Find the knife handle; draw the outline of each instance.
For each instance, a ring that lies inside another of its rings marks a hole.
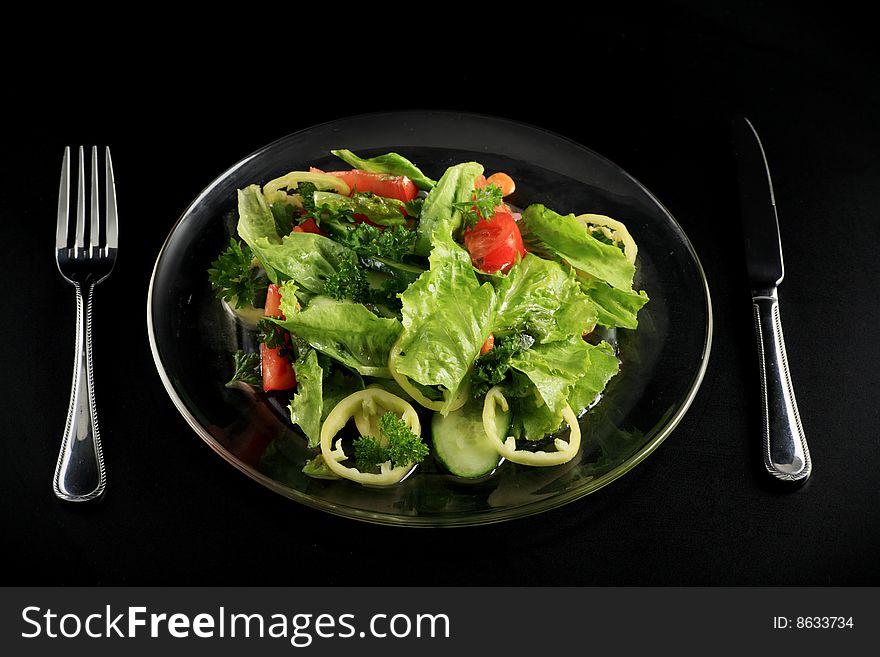
[[[752,296],[760,366],[762,406],[762,431],[764,464],[769,474],[781,481],[804,483],[810,475],[812,466],[806,438],[802,427],[788,365],[782,329],[777,292],[774,288]]]

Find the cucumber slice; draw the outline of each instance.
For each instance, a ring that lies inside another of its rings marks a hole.
[[[437,458],[450,473],[464,478],[478,478],[491,473],[499,464],[499,454],[496,445],[501,443],[508,430],[510,422],[510,413],[497,413],[495,422],[496,436],[492,437],[487,435],[482,418],[482,400],[471,400],[461,408],[445,415],[435,411],[432,420],[432,438]]]

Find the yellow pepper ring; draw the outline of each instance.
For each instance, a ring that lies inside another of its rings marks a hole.
[[[494,433],[496,405],[504,412],[509,411],[509,405],[499,387],[495,385],[487,394],[484,404],[482,419],[486,434],[491,437],[499,454],[509,461],[523,465],[542,467],[560,465],[572,460],[580,449],[581,439],[580,427],[576,417],[570,406],[566,404],[562,411],[563,417],[570,427],[570,433],[568,443],[558,438],[553,441],[557,451],[553,452],[520,450],[516,449],[516,442],[514,437],[510,436],[504,441]]]
[[[585,225],[589,224],[606,228],[610,233],[609,237],[622,243],[624,247],[624,255],[631,264],[635,264],[637,253],[637,246],[634,240],[623,223],[604,215],[592,214],[577,215],[576,219]]]
[[[362,484],[380,486],[392,485],[401,481],[413,468],[413,464],[409,464],[393,467],[390,461],[380,464],[380,473],[367,473],[342,465],[348,457],[343,450],[340,439],[333,448],[332,440],[354,416],[361,431],[361,423],[357,421],[358,414],[368,417],[389,411],[399,414],[404,422],[414,434],[421,436],[420,421],[414,408],[403,399],[381,388],[370,388],[353,393],[339,402],[330,413],[322,426],[320,438],[321,451],[325,464],[336,475]]]
[[[264,195],[268,197],[274,197],[279,190],[284,189],[291,191],[298,187],[300,182],[308,182],[314,184],[317,189],[322,191],[333,190],[344,196],[348,196],[351,190],[348,184],[339,178],[325,173],[298,171],[293,171],[266,183],[263,188]]]

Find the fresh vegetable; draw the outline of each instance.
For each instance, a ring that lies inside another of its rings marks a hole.
[[[571,460],[580,449],[581,431],[575,414],[567,403],[562,409],[562,416],[569,426],[569,441],[553,438],[554,451],[518,449],[514,436],[508,436],[505,441],[499,437],[494,443],[499,455],[512,462],[532,466],[545,467],[564,464]],[[499,414],[507,414],[510,408],[500,388],[496,387],[487,392],[482,416],[486,435],[497,436],[496,430]]]
[[[503,381],[511,365],[511,358],[530,348],[534,342],[534,338],[527,334],[522,334],[507,334],[496,339],[492,335],[492,348],[481,352],[475,362],[470,376],[471,384],[471,396],[478,398],[483,398],[489,389]]]
[[[307,438],[308,447],[313,448],[319,446],[321,426],[337,403],[354,391],[364,389],[364,381],[360,376],[343,367],[337,366],[332,359],[307,346],[300,351],[300,355],[295,364],[295,369],[297,376],[297,389],[290,402],[289,407],[291,422],[300,426]],[[315,462],[315,468],[324,467]],[[336,477],[331,471],[328,476]]]
[[[648,294],[635,290],[637,255],[635,240],[622,222],[599,214],[560,214],[537,202],[520,211],[504,201],[517,190],[514,179],[500,171],[486,177],[481,163],[465,162],[448,166],[436,182],[399,153],[362,158],[347,150],[332,151],[355,169],[344,171],[294,171],[262,185],[252,184],[238,191],[238,235],[212,265],[208,277],[220,297],[244,309],[263,304],[259,325],[260,373],[255,368],[256,354],[236,353],[231,385],[262,383],[266,390],[288,390],[290,422],[300,428],[312,456],[299,466],[307,476],[379,486],[398,484],[432,454],[421,438],[420,414],[431,412],[433,458],[454,477],[473,478],[488,476],[506,461],[525,466],[549,467],[569,462],[579,453],[582,438],[577,417],[595,405],[620,368],[618,356],[602,328],[635,329]],[[300,459],[288,433],[267,448],[267,466],[278,469],[281,459]]]
[[[401,295],[403,332],[398,347],[400,354],[396,359],[395,370],[400,376],[412,378],[422,385],[439,386],[446,396],[445,410],[449,411],[454,400],[458,397],[469,370],[488,336],[495,305],[495,294],[491,284],[478,281],[466,251],[450,238],[436,235],[430,258],[430,269],[424,273]]]
[[[262,377],[260,369],[260,355],[255,353],[247,353],[242,350],[238,350],[233,354],[234,364],[234,373],[230,381],[226,383],[226,387],[233,387],[238,383],[243,383],[252,386],[256,386],[260,385],[262,381]]]
[[[418,237],[414,249],[415,253],[422,256],[428,256],[431,250],[435,233],[440,239],[451,238],[457,234],[463,222],[463,217],[458,204],[472,200],[475,181],[483,172],[483,166],[474,162],[468,162],[449,167],[425,199],[417,228]]]
[[[500,332],[526,332],[542,344],[585,334],[594,329],[597,319],[597,311],[593,301],[583,290],[581,280],[572,269],[529,253],[507,275],[494,278],[497,299],[496,314],[493,328]]]
[[[346,197],[351,191],[351,187],[342,178],[316,170],[306,171],[294,171],[268,182],[261,191],[270,202],[289,202],[288,196],[290,192],[298,193],[302,183],[310,183],[309,189],[316,189],[326,191],[333,191]]]
[[[361,472],[377,469],[383,463],[390,462],[392,467],[396,467],[420,463],[430,453],[427,445],[421,441],[420,437],[413,433],[405,422],[389,411],[383,414],[378,420],[379,430],[379,436],[365,435],[358,438],[353,442],[355,458],[358,468]]]
[[[510,366],[526,375],[533,383],[538,394],[543,402],[551,412],[559,412],[566,403],[573,387],[590,365],[589,351],[591,346],[578,335],[564,340],[535,345],[531,348],[512,355],[510,359]]]
[[[285,279],[294,279],[303,290],[318,294],[323,292],[324,282],[335,272],[338,262],[350,253],[349,249],[324,236],[305,232],[294,232],[283,237],[277,233],[274,219],[267,201],[256,184],[239,191],[239,219],[237,227],[239,234],[247,243],[266,271],[271,281],[277,284]]]
[[[616,327],[635,330],[638,326],[638,312],[649,300],[648,296],[645,291],[624,290],[613,287],[601,280],[579,272],[578,279],[581,287],[585,294],[589,296],[596,310],[598,324],[611,328]]]
[[[481,399],[471,401],[460,409],[446,415],[434,412],[431,425],[433,446],[438,460],[452,474],[467,478],[478,478],[488,475],[498,466],[500,457],[495,443],[506,437],[509,425],[509,414],[496,413],[493,428],[494,436],[487,435],[482,416],[483,405]]]
[[[317,207],[325,208],[337,213],[342,210],[355,216],[359,215],[375,224],[384,226],[401,225],[405,223],[405,207],[403,202],[394,198],[387,198],[369,191],[356,191],[350,197],[328,192],[314,192],[314,202]]]
[[[493,184],[488,184],[481,187],[475,184],[474,192],[470,200],[458,201],[452,205],[462,214],[462,220],[466,228],[471,229],[481,220],[491,221],[496,211],[504,208],[502,201],[503,194],[501,188]]]
[[[336,272],[329,277],[325,283],[324,290],[325,294],[337,300],[349,299],[363,304],[368,300],[370,289],[364,270],[358,266],[358,257],[352,253],[348,258],[344,258],[339,261]]]
[[[260,344],[260,354],[262,374],[262,385],[264,391],[285,390],[296,387],[297,383],[296,376],[287,351],[287,344],[278,344],[277,336],[274,340],[265,341]],[[278,285],[272,283],[268,288],[265,307],[265,313],[267,317],[281,317],[281,297]],[[282,336],[281,340],[285,340],[287,336]]]
[[[323,403],[323,371],[318,362],[317,352],[313,349],[309,349],[296,361],[295,368],[297,379],[297,391],[291,400],[289,407],[291,421],[300,426],[307,437],[309,447],[316,447],[320,442],[320,431],[322,419]]]
[[[383,229],[366,223],[361,223],[333,234],[335,239],[351,249],[361,257],[370,258],[378,258],[400,262],[407,255],[411,253],[417,233],[402,226],[395,226]]]
[[[369,388],[352,394],[340,401],[329,414],[322,426],[320,439],[321,455],[324,463],[328,469],[338,476],[363,484],[378,485],[390,485],[400,482],[410,471],[416,462],[404,462],[394,466],[390,457],[378,465],[378,472],[366,472],[343,464],[349,460],[340,439],[333,445],[333,440],[353,417],[361,435],[381,435],[382,428],[377,419],[389,412],[399,419],[412,436],[419,437],[421,433],[421,426],[418,415],[413,407],[400,397],[379,388]],[[399,454],[398,458],[405,458],[406,454],[413,456],[417,455],[411,444],[411,436],[404,439],[408,447]],[[366,427],[379,429],[366,434],[361,430]],[[374,459],[379,457],[374,454]]]
[[[303,232],[325,236],[326,234],[322,231],[321,231],[313,217],[309,217],[300,224],[292,228],[292,232]]]
[[[268,281],[264,273],[254,266],[254,257],[249,245],[242,246],[236,239],[231,239],[229,247],[214,261],[208,271],[208,276],[217,297],[226,301],[236,308],[243,308],[257,302],[266,292]]]
[[[576,219],[585,225],[589,233],[601,241],[618,246],[623,252],[629,262],[635,265],[638,249],[636,243],[623,223],[604,215],[592,214],[577,215]]]
[[[585,225],[572,214],[563,216],[539,204],[535,204],[526,208],[519,223],[523,240],[529,250],[563,260],[579,270],[606,282],[613,287],[623,290],[631,290],[635,268],[618,247],[603,242],[592,235]]]
[[[463,236],[464,244],[471,257],[474,266],[485,273],[508,272],[512,266],[526,254],[522,239],[516,222],[510,213],[499,211],[492,214],[490,219],[479,219],[471,226],[465,229]]]
[[[344,197],[356,192],[372,194],[401,203],[411,202],[418,195],[418,189],[414,182],[408,177],[353,169],[348,171],[335,171],[324,174],[342,181],[348,187],[348,192],[338,192]],[[312,170],[317,173],[319,169]]]
[[[514,180],[507,174],[502,172],[495,172],[486,179],[486,185],[494,185],[500,188],[502,196],[506,197],[514,193],[516,188]]]
[[[424,190],[430,190],[437,182],[429,178],[417,167],[407,159],[396,153],[390,153],[367,159],[359,158],[352,151],[345,149],[330,151],[335,155],[356,169],[376,173],[408,177],[415,185]]]
[[[400,335],[402,326],[399,320],[391,318],[380,318],[360,303],[341,301],[323,296],[313,298],[302,311],[283,320],[279,319],[273,320],[278,325],[308,343],[314,348],[364,376],[391,378],[388,368],[389,353]]]

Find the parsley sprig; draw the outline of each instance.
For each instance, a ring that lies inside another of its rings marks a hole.
[[[502,188],[494,184],[489,184],[481,188],[475,188],[472,195],[472,200],[452,203],[454,207],[462,214],[463,221],[466,228],[473,228],[480,219],[490,220],[494,216],[496,208],[502,204],[503,200]]]
[[[349,299],[361,303],[368,301],[370,288],[365,271],[359,265],[357,256],[353,254],[348,258],[341,258],[334,273],[325,282],[324,293],[338,300]]]
[[[351,258],[344,258],[339,261],[336,271],[324,283],[324,294],[338,300],[349,300],[371,306],[385,306],[392,310],[400,310],[401,304],[398,294],[406,290],[410,281],[402,277],[394,276],[384,281],[380,287],[372,287],[369,282],[366,270],[357,255],[351,254]]]
[[[360,256],[366,258],[379,258],[399,262],[407,255],[411,253],[417,237],[417,233],[402,226],[394,226],[383,229],[367,223],[362,223],[352,227],[335,232],[334,237],[342,244],[349,247]]]
[[[260,355],[257,353],[247,353],[241,350],[237,350],[233,355],[234,361],[234,373],[230,381],[226,383],[226,387],[235,387],[235,384],[239,382],[254,386],[260,386],[262,379],[260,364]]]
[[[416,435],[409,428],[404,421],[389,411],[382,415],[378,420],[381,436],[385,438],[385,446],[379,438],[372,436],[362,436],[354,441],[354,455],[358,469],[364,472],[378,468],[383,463],[390,460],[393,467],[419,463],[425,459],[429,452],[428,446]]]
[[[534,345],[534,338],[527,334],[516,334],[512,333],[495,338],[493,348],[476,359],[471,375],[471,395],[476,398],[486,395],[489,389],[503,381],[510,367],[510,359]]]
[[[248,244],[240,245],[235,239],[231,239],[229,247],[214,261],[208,271],[208,276],[215,293],[218,298],[234,303],[236,308],[241,308],[252,304],[266,293],[268,286],[268,279],[265,274],[253,266],[254,256]]]

